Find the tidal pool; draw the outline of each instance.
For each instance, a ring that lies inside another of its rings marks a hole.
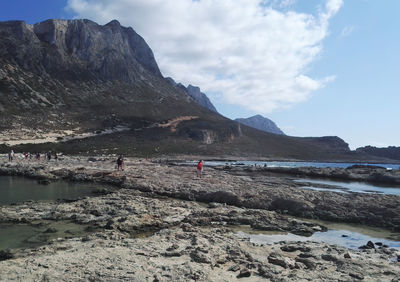
[[[322,191],[330,191],[344,193],[352,192],[365,193],[376,193],[383,194],[400,195],[400,187],[391,186],[377,185],[361,182],[347,182],[327,180],[305,179],[294,179],[294,181],[300,183],[306,184],[300,188]]]
[[[98,190],[99,185],[94,184],[60,181],[52,182],[47,185],[40,184],[35,180],[22,177],[8,176],[0,176],[0,205],[6,205],[14,203],[20,203],[28,200],[39,201],[48,201],[60,199],[75,199],[87,196],[92,195],[94,191]]]
[[[400,233],[391,232],[383,229],[358,225],[335,223],[330,223],[312,220],[314,222],[321,223],[329,228],[327,232],[316,232],[310,237],[296,235],[291,233],[270,231],[260,231],[252,229],[249,227],[234,228],[234,230],[239,237],[244,238],[248,238],[251,242],[259,244],[270,244],[282,241],[311,241],[324,242],[330,244],[334,244],[352,249],[356,249],[370,241],[374,243],[379,242],[391,248],[400,249]]]
[[[22,248],[29,248],[44,245],[51,241],[52,239],[61,238],[67,238],[80,237],[95,231],[93,228],[91,229],[86,225],[82,225],[67,221],[41,221],[36,223],[26,224],[18,224],[0,223],[0,250]]]

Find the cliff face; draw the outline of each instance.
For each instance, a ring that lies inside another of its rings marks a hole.
[[[88,20],[48,20],[34,25],[29,25],[24,22],[15,21],[0,23],[0,33],[2,37],[0,44],[0,55],[23,68],[39,75],[47,74],[57,78],[78,80],[98,78],[103,79],[119,79],[131,82],[141,79],[146,70],[156,77],[162,77],[152,51],[143,39],[131,28],[122,27],[116,20],[102,26]]]
[[[281,129],[271,120],[260,115],[256,115],[248,118],[239,118],[234,120],[240,123],[257,129],[263,131],[276,134],[285,135]]]

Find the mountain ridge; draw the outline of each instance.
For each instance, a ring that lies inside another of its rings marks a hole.
[[[271,120],[260,115],[255,115],[248,118],[239,118],[235,119],[235,121],[248,126],[267,132],[281,135],[285,135],[283,131]]]
[[[125,152],[133,155],[178,154],[229,155],[300,159],[350,159],[363,156],[350,151],[339,138],[306,138],[278,135],[259,131],[228,119],[201,106],[180,87],[174,87],[161,73],[150,47],[132,28],[123,27],[115,20],[103,26],[89,20],[48,20],[31,26],[22,21],[0,22],[0,150],[8,151],[5,140],[32,139],[67,134],[71,136],[100,131],[121,126],[127,130],[99,136],[56,143],[18,145],[14,149],[23,151],[58,150],[72,153]]]
[[[364,146],[366,147],[361,147],[356,149],[356,152],[369,154],[370,155],[378,157],[388,158],[400,161],[400,147],[392,146],[385,147],[381,148],[372,146]]]
[[[185,91],[190,97],[200,105],[204,107],[213,112],[218,113],[218,112],[205,93],[201,92],[200,87],[189,84],[186,88],[183,84],[175,82],[174,78],[168,77],[165,79],[169,82],[174,86]]]

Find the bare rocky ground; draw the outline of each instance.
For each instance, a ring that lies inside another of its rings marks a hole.
[[[162,165],[136,159],[126,159],[124,171],[114,171],[114,158],[63,157],[60,161],[40,162],[20,161],[0,164],[0,174],[31,176],[44,183],[61,179],[80,181],[92,181],[113,186],[99,195],[70,202],[30,202],[0,207],[0,222],[31,223],[40,220],[70,220],[93,227],[94,233],[81,238],[58,239],[38,248],[4,251],[0,255],[0,280],[66,281],[97,280],[114,281],[118,280],[141,281],[238,281],[352,281],[357,280],[400,281],[400,269],[396,249],[374,248],[357,251],[323,243],[309,242],[282,242],[271,245],[256,245],[235,235],[230,226],[249,225],[255,229],[285,231],[301,235],[310,235],[314,232],[326,230],[323,226],[291,218],[285,213],[309,211],[313,215],[323,202],[327,212],[340,215],[351,209],[355,218],[364,216],[358,204],[370,205],[368,212],[370,217],[381,218],[384,226],[398,228],[395,220],[382,218],[381,209],[375,212],[373,202],[369,195],[342,195],[332,192],[299,191],[290,180],[283,177],[235,175],[223,171],[206,168],[204,177],[200,179],[195,176],[194,168]],[[374,195],[376,201],[387,202],[393,206],[388,210],[398,219],[398,196]],[[200,203],[193,200],[208,202]]]

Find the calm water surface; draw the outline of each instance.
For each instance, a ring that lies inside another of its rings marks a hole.
[[[91,195],[100,186],[93,184],[68,182],[62,181],[52,182],[48,185],[38,184],[36,180],[21,177],[7,176],[0,176],[0,205],[4,205],[23,202],[28,200],[39,201],[47,201],[61,199],[76,199],[82,197]]]
[[[94,228],[88,231],[87,226],[77,224],[67,221],[59,221],[55,222],[49,221],[40,221],[37,225],[19,224],[12,224],[4,223],[0,224],[0,250],[9,249],[37,247],[46,244],[52,240],[58,238],[68,238],[79,237],[94,232]],[[47,232],[49,228],[53,228],[55,232]]]
[[[329,167],[334,168],[346,168],[353,165],[371,165],[384,167],[388,169],[400,169],[400,164],[378,164],[356,163],[344,163],[322,162],[291,162],[269,161],[236,161],[232,162],[214,161],[205,161],[203,165],[214,166],[228,165],[239,166],[243,165],[246,166],[252,166],[256,165],[261,167],[265,165],[269,167],[312,167],[325,168]],[[197,160],[192,162],[189,161],[185,164],[197,164]]]
[[[242,238],[249,238],[251,242],[261,244],[272,244],[281,241],[309,241],[324,242],[330,244],[334,244],[353,249],[357,249],[369,241],[375,242],[380,242],[392,248],[400,249],[400,234],[383,229],[353,224],[336,223],[332,223],[324,221],[307,220],[321,224],[329,228],[327,232],[316,232],[310,237],[301,236],[285,232],[265,231],[257,231],[248,227],[241,227],[236,229],[237,235]]]
[[[295,182],[298,182],[306,184],[302,188],[321,191],[331,191],[343,193],[353,192],[362,193],[376,193],[383,194],[400,195],[400,186],[388,186],[378,185],[361,182],[347,182],[326,180],[306,179],[294,179]],[[313,184],[317,184],[319,186],[314,186]]]

